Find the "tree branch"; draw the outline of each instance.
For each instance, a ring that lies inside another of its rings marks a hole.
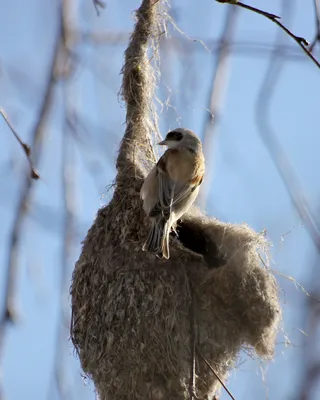
[[[3,109],[0,108],[0,113],[4,119],[14,136],[22,148],[25,154],[29,164],[30,170],[30,178],[36,180],[40,178],[39,174],[35,171],[32,160],[31,155],[31,150],[30,146],[22,141],[22,140],[13,127]]]
[[[284,25],[279,21],[280,17],[276,15],[245,4],[234,0],[216,0],[217,2],[224,3],[232,4],[251,11],[261,15],[267,18],[273,22],[277,25],[294,40],[295,40],[309,58],[313,61],[316,66],[320,69],[320,63],[312,54],[308,48],[309,42],[304,38],[296,35],[292,32]]]
[[[103,1],[99,0],[93,0],[93,3],[97,13],[97,16],[100,16],[100,11],[101,9],[105,9],[106,8],[106,4]]]
[[[22,224],[27,213],[31,192],[31,180],[29,174],[24,179],[23,185],[15,217],[9,237],[9,255],[4,278],[5,286],[3,295],[4,301],[4,307],[0,315],[0,363],[2,363],[3,357],[3,352],[7,323],[14,322],[14,308],[13,303],[15,292],[15,284],[17,275],[18,261],[18,254]],[[31,147],[34,151],[34,161],[36,165],[41,155],[41,149],[40,145],[43,137],[45,125],[51,108],[55,78],[55,68],[59,51],[61,36],[61,21],[59,21],[59,33],[57,38],[50,68],[49,77],[45,90],[41,108],[39,114],[36,125],[32,132],[31,139]],[[3,399],[3,390],[2,383],[0,380],[0,399]]]

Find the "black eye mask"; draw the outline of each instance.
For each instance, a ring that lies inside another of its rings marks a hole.
[[[175,141],[179,141],[182,140],[183,136],[183,134],[181,132],[177,131],[173,131],[169,132],[166,136],[166,139],[165,140]]]

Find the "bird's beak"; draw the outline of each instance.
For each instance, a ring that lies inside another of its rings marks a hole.
[[[164,140],[158,143],[156,144],[161,145],[167,145],[167,142],[168,141]]]

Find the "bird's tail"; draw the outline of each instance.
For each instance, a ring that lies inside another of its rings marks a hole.
[[[156,254],[159,258],[165,257],[163,258],[169,259],[170,255],[169,250],[169,239],[170,227],[167,221],[162,217],[160,218],[156,218],[152,219],[152,223],[147,240],[142,249],[143,251],[147,251]]]

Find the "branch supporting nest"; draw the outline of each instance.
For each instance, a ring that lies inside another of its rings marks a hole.
[[[142,154],[149,164],[154,163],[156,159],[151,142],[151,132],[156,130],[157,118],[153,106],[153,99],[155,84],[155,73],[150,64],[148,56],[149,44],[153,51],[153,58],[156,59],[157,52],[157,48],[160,36],[165,30],[162,26],[162,18],[158,15],[160,5],[158,1],[152,0],[144,0],[139,8],[136,12],[137,21],[128,46],[125,52],[125,62],[122,70],[123,78],[122,88],[120,92],[127,106],[126,119],[126,130],[121,144],[117,161],[118,176],[118,180],[130,178],[133,175],[139,174],[138,168]]]

